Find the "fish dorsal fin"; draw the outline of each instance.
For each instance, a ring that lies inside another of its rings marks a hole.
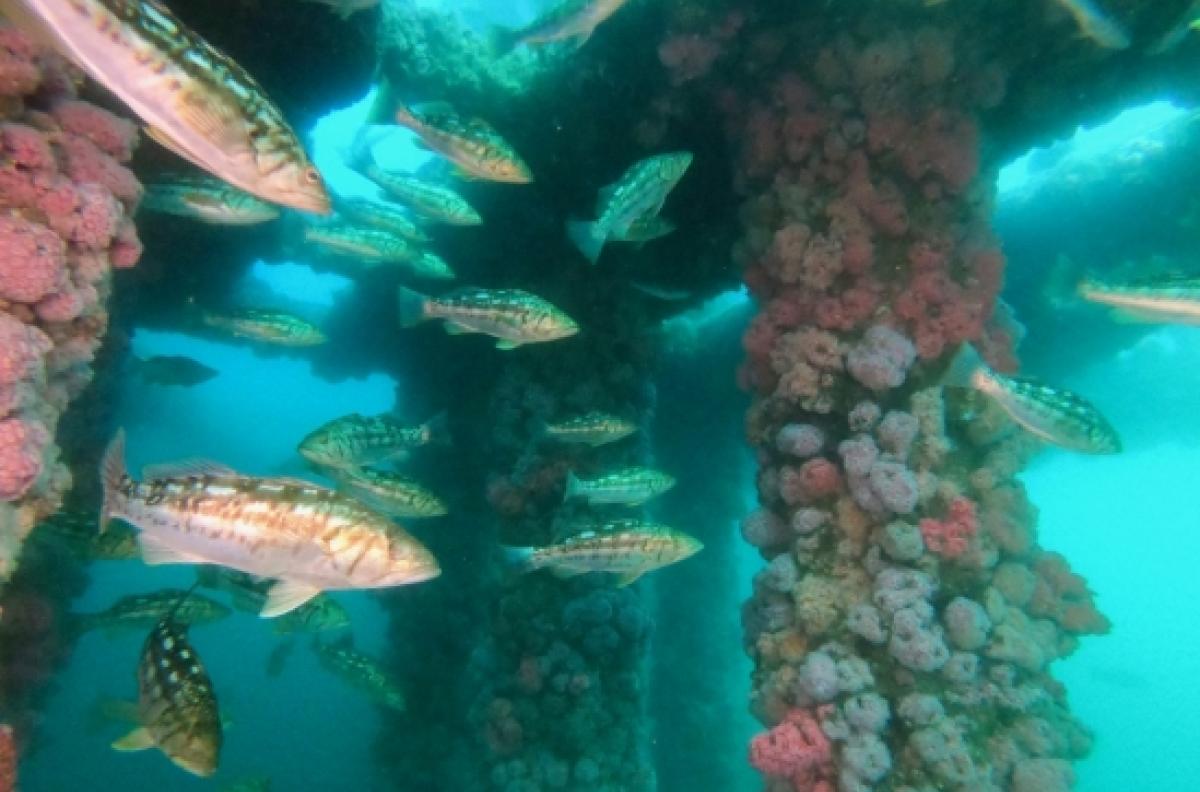
[[[224,477],[237,475],[235,470],[226,465],[202,458],[191,458],[145,466],[143,470],[143,478],[147,480],[158,479],[212,477]]]
[[[149,731],[144,727],[138,727],[123,737],[113,742],[110,746],[114,749],[121,752],[130,752],[146,750],[155,746],[155,742]]]
[[[267,600],[259,616],[265,618],[272,618],[291,611],[307,602],[321,593],[320,589],[308,583],[297,581],[281,579],[270,588],[267,595]]]
[[[156,537],[143,532],[138,535],[138,542],[141,550],[144,563],[148,565],[158,565],[188,563],[186,564],[207,563],[204,559],[188,554],[168,546]]]

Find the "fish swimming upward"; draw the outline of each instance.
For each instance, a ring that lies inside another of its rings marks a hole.
[[[145,124],[150,137],[203,170],[236,187],[273,203],[319,214],[328,214],[331,205],[321,175],[309,160],[296,135],[259,85],[236,63],[184,26],[167,7],[156,0],[0,0],[0,7],[11,20],[52,41],[57,48],[121,100]]]
[[[105,453],[101,473],[105,493],[100,522],[102,531],[111,518],[121,518],[141,529],[138,540],[147,564],[216,564],[277,581],[269,590],[261,615],[269,618],[293,610],[326,590],[383,588],[426,581],[441,573],[437,561],[426,548],[387,517],[338,492],[296,479],[249,477],[214,463],[195,461],[147,467],[145,482],[135,481],[126,471],[124,461],[124,434],[119,432]]]
[[[1005,376],[994,371],[985,363],[972,345],[964,344],[951,363],[941,382],[943,386],[975,390],[990,400],[1025,430],[1047,442],[1067,449],[1094,454],[1111,454],[1121,452],[1121,441],[1116,431],[1096,408],[1082,397],[1069,391],[1054,388],[1028,379]]]
[[[568,221],[567,232],[572,241],[591,263],[595,264],[605,243],[614,240],[634,241],[639,235],[647,239],[651,233],[661,236],[664,228],[653,220],[659,213],[668,195],[689,168],[693,157],[690,152],[678,152],[649,157],[637,162],[626,171],[617,182],[600,190],[598,202],[599,219],[590,222]]]
[[[186,629],[168,616],[156,624],[145,642],[138,669],[138,728],[112,744],[117,751],[137,751],[157,747],[176,765],[198,776],[207,777],[216,772],[223,740],[222,726],[216,698],[211,682],[201,660],[187,640]]]

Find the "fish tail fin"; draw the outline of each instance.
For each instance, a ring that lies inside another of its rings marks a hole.
[[[423,428],[427,443],[439,445],[450,445],[452,442],[447,414],[445,411],[441,411],[424,423]]]
[[[569,501],[578,496],[583,488],[579,479],[573,471],[568,471],[566,478],[564,496],[564,502]]]
[[[399,323],[403,327],[412,327],[429,318],[427,310],[428,301],[425,295],[401,285],[398,289],[397,299]]]
[[[520,41],[520,32],[515,29],[497,25],[488,30],[487,39],[489,50],[493,57],[497,58],[505,56],[517,47]]]
[[[597,222],[579,221],[567,221],[567,233],[570,239],[585,257],[593,264],[597,262],[602,248],[606,241],[606,236]]]
[[[501,546],[505,568],[516,574],[524,574],[536,570],[535,552],[536,548],[529,546]]]
[[[119,507],[123,497],[120,492],[121,487],[130,479],[125,462],[125,435],[123,429],[119,429],[105,451],[101,466],[101,481],[103,488],[103,498],[99,521],[99,532],[104,533],[107,529],[110,520]]]
[[[939,381],[941,387],[960,388],[973,388],[972,382],[973,378],[978,371],[987,369],[987,365],[973,345],[968,342],[963,343]]]
[[[366,121],[367,125],[390,124],[395,123],[395,114],[398,104],[395,94],[394,87],[385,73],[381,69],[376,85],[376,95],[369,109]]]

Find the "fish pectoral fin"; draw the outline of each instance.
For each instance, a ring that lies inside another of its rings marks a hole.
[[[518,348],[521,344],[518,342],[506,339],[499,339],[496,343],[495,348],[506,351]]]
[[[594,31],[594,27],[588,27],[570,40],[571,45],[576,52],[585,45],[592,35]]]
[[[180,94],[174,108],[182,120],[200,133],[205,139],[222,148],[229,148],[246,145],[246,141],[237,134],[240,121],[226,108],[205,98],[197,92],[186,91]]]
[[[281,579],[268,590],[266,602],[259,615],[264,618],[272,618],[291,611],[307,602],[321,593],[321,589],[308,583],[296,581]]]
[[[138,727],[123,737],[113,742],[111,745],[112,749],[122,752],[135,752],[149,749],[155,746],[154,738],[145,727]]]
[[[204,168],[204,166],[191,154],[160,128],[152,126],[147,126],[143,128],[147,136],[163,147],[174,154],[198,167]]]
[[[148,565],[178,564],[183,563],[192,564],[208,562],[204,559],[200,558],[168,546],[159,539],[142,531],[138,536],[138,541],[144,563]]]
[[[209,476],[232,476],[237,475],[236,471],[226,465],[202,458],[191,458],[162,463],[145,466],[143,470],[143,479],[190,478]]]
[[[443,328],[448,335],[460,335],[473,333],[477,331],[465,326],[451,321],[445,321],[443,324]]]
[[[625,587],[637,581],[642,575],[644,571],[639,570],[623,573],[618,576],[616,584],[618,588]]]

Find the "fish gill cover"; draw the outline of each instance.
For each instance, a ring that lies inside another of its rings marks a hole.
[[[0,790],[13,787],[19,753],[24,788],[181,788],[186,778],[156,756],[115,756],[76,723],[97,685],[131,698],[140,642],[107,627],[145,628],[192,580],[187,564],[222,565],[201,581],[218,601],[189,640],[223,708],[217,783],[230,788],[572,789],[1037,790],[1124,788],[1119,773],[1079,775],[1128,749],[1094,738],[1072,713],[1051,665],[1112,626],[1082,576],[1038,536],[1037,510],[1021,478],[1045,444],[1096,452],[1143,451],[1147,432],[1079,362],[1108,362],[1122,346],[1150,355],[1146,325],[1113,327],[1091,302],[1143,321],[1186,323],[1196,312],[1185,266],[1196,235],[1183,184],[1195,183],[1192,126],[1100,165],[1049,150],[1036,165],[1052,174],[1032,197],[996,196],[998,168],[1014,155],[1163,91],[1186,103],[1197,52],[1189,3],[879,0],[854,4],[574,0],[515,9],[388,0],[290,2],[8,1],[0,49],[0,578],[0,722]],[[137,461],[193,460],[126,474],[118,450],[99,460],[122,425]],[[1112,468],[1041,453],[1029,477],[1060,463],[1085,480]],[[159,748],[212,738],[207,732],[161,735]],[[1089,529],[1063,508],[1055,536]],[[134,85],[125,69],[148,69],[168,79]],[[93,534],[102,506],[123,522]],[[155,735],[135,713],[136,748]],[[283,624],[272,630],[224,606]]]

